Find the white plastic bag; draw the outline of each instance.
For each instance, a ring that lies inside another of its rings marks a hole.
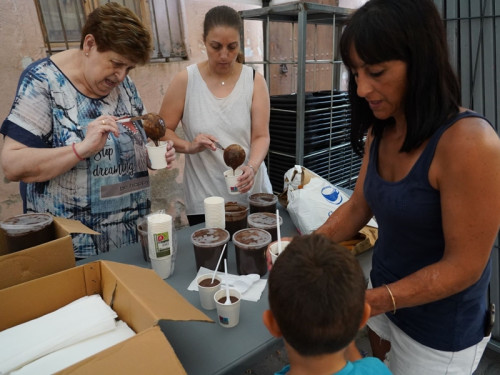
[[[287,196],[287,202],[286,206],[290,216],[300,234],[309,234],[315,230],[324,223],[327,219],[338,207],[350,198],[343,192],[323,178],[304,167],[297,165],[285,173],[284,180],[284,190]]]

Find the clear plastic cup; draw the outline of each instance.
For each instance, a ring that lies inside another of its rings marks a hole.
[[[227,244],[230,238],[230,234],[227,230],[220,228],[203,228],[192,233],[191,237],[191,241],[193,245],[197,270],[198,270],[202,267],[214,270],[218,261],[225,244]],[[224,262],[222,259],[217,270],[223,273],[224,269]],[[225,251],[223,255],[223,259],[227,259],[227,255],[228,251]]]
[[[5,233],[7,252],[15,252],[42,244],[51,241],[55,239],[55,231],[53,223],[53,216],[45,213],[30,213],[11,217],[1,222],[0,223],[0,228]]]
[[[258,228],[263,229],[267,231],[271,234],[272,241],[277,241],[277,222],[275,213],[265,212],[259,212],[248,215],[248,226],[251,228]],[[282,225],[283,221],[282,216],[279,217],[280,221],[279,224]]]
[[[276,195],[268,193],[256,193],[249,196],[248,200],[249,204],[249,213],[251,214],[257,212],[268,212],[275,213],[276,211],[277,203],[278,199]]]
[[[231,239],[235,232],[241,229],[247,228],[247,221],[248,207],[247,207],[236,202],[229,202],[225,204],[225,229],[230,233]]]
[[[247,228],[237,231],[233,236],[233,242],[235,247],[237,270],[240,275],[243,275],[255,273],[261,276],[265,275],[267,271],[266,253],[267,247],[271,241],[271,235],[265,230],[257,228]]]

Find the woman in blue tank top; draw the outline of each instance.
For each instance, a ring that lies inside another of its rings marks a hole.
[[[489,339],[487,294],[491,271],[490,254],[500,226],[500,140],[492,126],[481,116],[460,106],[460,86],[449,62],[445,31],[439,13],[431,0],[370,0],[353,14],[344,31],[340,43],[342,58],[349,71],[349,91],[352,108],[351,142],[354,149],[363,156],[363,164],[351,199],[332,214],[324,225],[317,230],[338,242],[352,238],[374,215],[379,225],[379,237],[374,248],[370,280],[373,288],[366,292],[366,301],[372,306],[372,317],[368,323],[373,355],[386,360],[393,374],[473,374]]]

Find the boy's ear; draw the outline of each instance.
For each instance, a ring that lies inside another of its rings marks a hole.
[[[360,329],[364,327],[366,324],[366,323],[370,316],[371,310],[371,306],[367,303],[365,301],[364,306],[364,310],[362,318],[360,325]]]
[[[275,337],[280,338],[282,335],[278,325],[271,311],[272,310],[265,310],[263,313],[263,320],[264,324],[267,328],[271,335]]]

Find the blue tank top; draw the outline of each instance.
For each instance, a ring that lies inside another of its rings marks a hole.
[[[430,139],[419,158],[406,177],[396,182],[389,182],[382,179],[377,171],[379,138],[374,139],[370,148],[370,159],[364,185],[364,195],[379,225],[379,236],[373,251],[372,268],[370,276],[374,287],[395,282],[416,271],[441,259],[444,252],[444,244],[440,200],[440,192],[431,186],[428,179],[429,170],[438,142],[445,130],[462,118],[471,117],[482,117],[472,111],[466,111],[455,116],[437,130]],[[484,321],[487,308],[487,293],[491,272],[491,257],[481,277],[474,285],[461,292],[444,299],[416,307],[398,309],[396,314],[387,313],[388,318],[407,334],[419,343],[438,350],[447,351],[458,351],[476,344],[484,337]]]

